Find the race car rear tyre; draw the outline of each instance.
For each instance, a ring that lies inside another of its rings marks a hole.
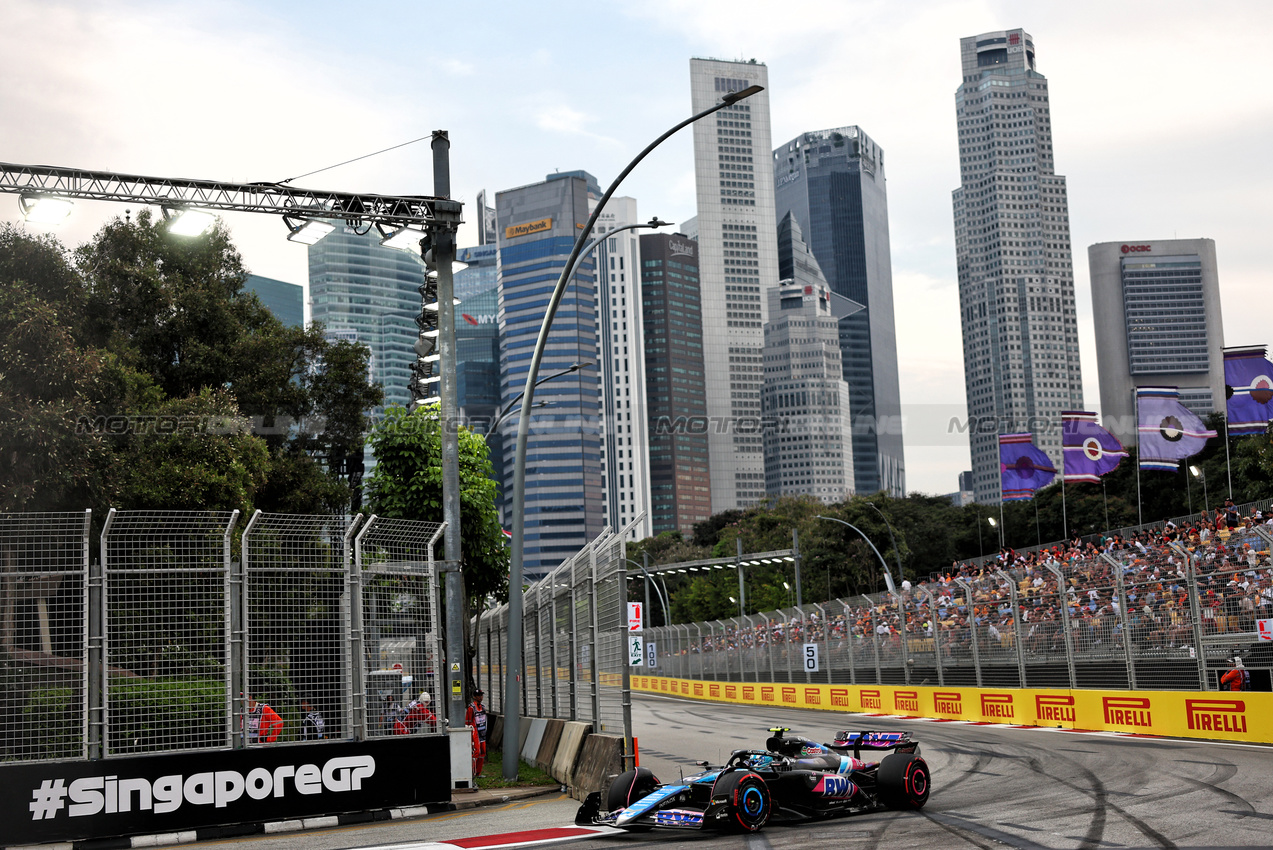
[[[725,824],[728,828],[745,832],[757,832],[766,824],[771,813],[772,801],[768,786],[760,776],[753,772],[740,770],[726,773],[717,780],[712,791],[712,798],[727,797],[728,815]]]
[[[649,768],[638,767],[617,776],[608,789],[606,799],[606,810],[612,812],[619,811],[653,792],[660,783]]]
[[[880,763],[876,775],[879,800],[891,809],[921,809],[928,799],[931,779],[928,767],[924,759],[916,755],[897,753],[885,757]]]

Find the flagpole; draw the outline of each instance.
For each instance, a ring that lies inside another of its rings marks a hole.
[[[1063,424],[1062,435],[1061,474],[1063,512],[1063,529],[1062,540],[1068,539],[1068,527],[1066,501],[1065,474],[1066,469],[1065,458],[1065,449],[1064,426]]]
[[[1224,416],[1226,465],[1226,470],[1228,481],[1228,497],[1231,501],[1233,497],[1230,460],[1229,437],[1229,431],[1227,410]]]
[[[1139,398],[1138,389],[1134,387],[1133,391],[1135,395],[1136,432],[1137,442],[1136,472],[1137,490],[1138,514],[1138,525],[1143,525],[1143,517],[1141,501],[1140,460],[1139,456],[1140,450],[1139,426],[1140,422],[1139,415]]]

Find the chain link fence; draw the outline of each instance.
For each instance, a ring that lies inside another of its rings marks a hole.
[[[640,518],[616,534],[609,529],[523,593],[523,659],[507,659],[508,605],[502,605],[483,611],[474,624],[478,654],[475,680],[484,688],[492,709],[504,714],[512,704],[503,688],[509,664],[517,670],[522,685],[519,706],[522,716],[554,718],[592,722],[597,730],[617,734],[630,733],[626,603],[625,539]]]
[[[3,664],[0,668],[0,761],[86,758],[88,743],[87,725],[88,655],[87,600],[91,512],[0,514],[0,647],[3,651]]]
[[[91,512],[0,515],[0,762],[32,762],[210,750],[274,743],[357,739],[392,734],[443,734],[446,717],[438,717],[443,664],[437,571],[432,552],[443,525],[377,517],[299,516],[256,513],[242,529],[236,512],[111,511],[96,538],[91,535]]]
[[[1257,641],[1256,620],[1273,618],[1272,526],[1257,526],[1227,531],[1208,540],[1183,539],[1098,551],[1094,545],[1065,559],[1048,557],[1006,570],[986,567],[965,575],[944,575],[894,594],[843,599],[720,620],[647,629],[646,640],[656,643],[656,668],[643,671],[664,676],[715,680],[994,687],[1214,690],[1233,657],[1241,657],[1262,690],[1273,686],[1273,643]]]

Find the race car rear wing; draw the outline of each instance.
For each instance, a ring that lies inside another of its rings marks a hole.
[[[889,750],[897,752],[918,752],[918,743],[912,740],[911,732],[843,731],[839,731],[830,745],[835,750],[853,750],[855,758],[860,758],[861,750]]]

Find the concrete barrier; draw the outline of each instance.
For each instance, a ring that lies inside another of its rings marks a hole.
[[[534,718],[527,724],[528,730],[521,749],[521,759],[531,765],[536,763],[546,728],[549,721],[545,718]]]
[[[523,716],[518,726],[519,732],[518,749],[519,753],[524,749],[527,738],[531,728],[531,719]]]
[[[571,785],[574,771],[584,741],[591,731],[592,724],[580,722],[565,722],[549,772],[558,781],[567,786]]]
[[[581,801],[590,792],[607,790],[610,777],[623,772],[623,737],[601,734],[591,734],[586,737],[581,748],[569,785],[570,794]]]
[[[550,771],[566,721],[558,719],[547,719],[544,732],[533,764],[541,770]]]

